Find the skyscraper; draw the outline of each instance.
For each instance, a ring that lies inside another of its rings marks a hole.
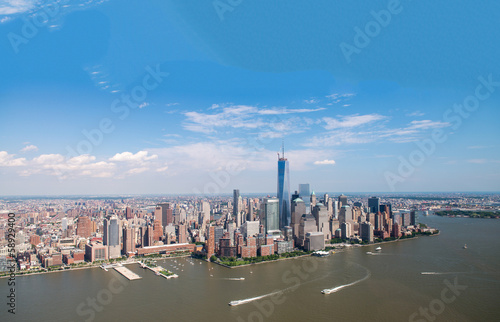
[[[239,199],[240,195],[239,193],[239,189],[234,189],[233,192],[233,219],[236,220],[237,220],[240,209],[239,208]]]
[[[172,209],[170,208],[170,204],[168,203],[161,203],[163,204],[158,204],[159,207],[161,207],[162,213],[161,219],[162,221],[161,223],[163,227],[167,226],[172,223],[174,222],[173,217]]]
[[[278,177],[277,194],[279,202],[279,229],[280,229],[286,226],[290,226],[291,222],[291,199],[290,190],[289,169],[289,165],[288,161],[284,156],[284,145],[282,148],[282,153],[281,158],[278,152]]]
[[[103,245],[108,246],[108,250],[109,258],[115,258],[120,257],[121,253],[120,244],[120,235],[119,230],[120,230],[118,218],[114,215],[108,219],[104,219],[104,224]]]
[[[339,206],[338,204],[339,209],[340,207],[348,205],[348,201],[347,196],[346,196],[342,194],[338,197]]]
[[[133,219],[132,209],[130,207],[126,207],[126,213],[125,215],[127,216],[125,216],[127,220],[129,219]]]
[[[92,225],[90,218],[87,216],[82,216],[78,218],[77,229],[77,235],[81,237],[87,238],[91,236],[91,223]]]
[[[275,198],[266,198],[264,201],[264,225],[266,233],[268,233],[271,231],[278,231],[279,229],[279,200]]]
[[[304,201],[306,209],[306,213],[308,214],[311,212],[310,201],[310,185],[308,184],[299,184],[299,197]]]
[[[368,199],[368,206],[369,212],[374,213],[378,213],[380,210],[380,199],[377,197],[371,197],[369,198]]]
[[[127,227],[123,229],[123,252],[126,256],[127,254],[135,252],[135,228],[131,228]]]

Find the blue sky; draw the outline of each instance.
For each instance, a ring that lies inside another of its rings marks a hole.
[[[290,164],[292,191],[301,183],[310,183],[313,190],[329,192],[500,191],[500,155],[499,151],[500,53],[500,4],[492,0],[480,4],[451,1],[328,1],[275,3],[267,1],[126,1],[44,1],[12,0],[0,2],[0,176],[5,184],[0,187],[0,195],[49,194],[227,193],[237,188],[244,192],[272,192],[276,190],[277,154],[283,141]]]

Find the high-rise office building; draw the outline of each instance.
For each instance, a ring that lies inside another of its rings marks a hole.
[[[369,198],[368,199],[368,208],[369,212],[374,213],[378,213],[380,210],[380,199],[377,197],[371,197]]]
[[[161,207],[162,213],[161,223],[163,227],[167,226],[172,223],[174,222],[173,217],[173,213],[169,203],[161,203],[163,204],[158,204],[159,207]]]
[[[279,200],[275,198],[266,198],[264,201],[264,225],[266,234],[272,231],[279,231]]]
[[[360,224],[360,235],[363,241],[370,243],[373,243],[374,238],[374,234],[373,233],[374,229],[373,225],[369,222],[364,222]]]
[[[316,206],[317,200],[316,195],[314,191],[312,191],[312,193],[310,197],[311,207],[312,208],[314,208]]]
[[[215,252],[215,228],[214,226],[210,226],[208,232],[208,239],[206,253],[207,251],[207,259],[210,260],[211,256],[213,256]]]
[[[104,220],[104,224],[103,228],[104,232],[103,237],[103,245],[108,246],[108,252],[109,258],[115,258],[120,257],[121,253],[120,244],[120,235],[119,230],[120,230],[118,218],[114,215]]]
[[[291,196],[290,191],[289,168],[289,164],[288,160],[284,156],[284,148],[283,146],[281,158],[278,156],[278,174],[277,191],[277,195],[279,202],[279,229],[290,225],[291,221]]]
[[[67,230],[68,226],[68,219],[65,217],[61,219],[61,227],[63,231]]]
[[[180,224],[178,227],[178,242],[181,243],[187,243],[187,228],[186,224]]]
[[[331,239],[330,227],[329,218],[326,207],[321,203],[317,203],[313,209],[313,215],[316,221],[318,232],[320,232],[324,233],[324,236],[325,240],[330,239]]]
[[[84,238],[87,238],[91,236],[91,229],[92,231],[91,224],[92,224],[90,218],[86,216],[82,216],[78,218],[77,229],[77,235]]]
[[[126,256],[130,253],[134,253],[135,251],[135,228],[124,228],[123,231],[123,252]]]
[[[233,219],[236,220],[237,220],[239,212],[242,210],[240,209],[239,208],[239,197],[240,199],[239,189],[234,189],[233,192]]]
[[[338,205],[339,209],[343,206],[344,206],[348,205],[348,201],[347,196],[346,196],[342,194],[338,197],[338,201],[339,203]]]
[[[162,216],[163,214],[162,207],[158,206],[157,206],[154,211],[154,218],[155,222],[156,220],[160,222],[161,225],[163,222]]]
[[[299,227],[302,216],[303,215],[307,213],[305,203],[301,198],[297,198],[292,201],[291,208],[292,215],[291,220],[291,225],[295,239],[296,240],[298,239],[299,235]]]
[[[309,184],[299,184],[299,191],[298,193],[300,198],[304,201],[306,209],[306,213],[308,214],[311,212],[310,195],[310,188]]]
[[[129,219],[133,219],[132,209],[130,207],[126,207],[125,216],[127,220]]]

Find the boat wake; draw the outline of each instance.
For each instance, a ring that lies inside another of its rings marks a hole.
[[[263,298],[271,296],[277,294],[282,294],[290,290],[298,289],[297,288],[298,286],[307,284],[312,283],[325,278],[331,274],[329,273],[324,276],[305,282],[301,283],[298,285],[294,285],[284,289],[259,296],[241,300],[232,301],[228,304],[231,306],[235,306],[248,303],[259,300]]]
[[[222,278],[220,279],[226,280],[241,281],[246,279],[243,277],[237,277],[235,278]]]
[[[365,268],[367,273],[364,277],[358,280],[351,283],[342,285],[329,289],[325,289],[321,291],[324,294],[329,294],[334,293],[340,291],[340,290],[359,283],[364,281],[370,278],[371,274],[369,270]]]
[[[252,302],[267,297],[284,292],[280,290],[281,291],[277,291],[263,295],[251,298],[249,298],[241,300],[232,301],[228,304],[231,306],[235,306]]]
[[[468,272],[421,272],[421,275],[438,275],[455,274],[465,274]]]
[[[389,255],[391,254],[376,252],[377,253],[373,252],[366,252],[366,254],[371,255],[378,256],[382,256]]]

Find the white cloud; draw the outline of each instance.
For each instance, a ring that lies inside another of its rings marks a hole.
[[[34,174],[39,174],[54,175],[63,179],[65,178],[81,176],[100,177],[110,177],[115,169],[115,164],[113,163],[103,161],[95,162],[97,157],[86,154],[67,159],[62,154],[43,154],[32,159],[28,164],[28,168],[18,173],[22,176],[28,176]]]
[[[34,145],[29,145],[25,146],[25,147],[21,149],[21,152],[26,153],[24,152],[34,151],[38,151],[38,147]]]
[[[4,1],[0,1],[0,15],[9,15],[21,13],[28,11],[34,8],[37,1],[35,0],[2,0]]]
[[[325,110],[325,108],[307,109],[295,109],[279,108],[275,108],[273,109],[260,110],[259,109],[258,114],[263,115],[281,115],[299,113],[307,113]]]
[[[157,168],[156,171],[159,172],[166,172],[169,168],[167,164],[164,165],[166,166],[159,168]]]
[[[435,121],[427,120],[415,120],[411,122],[410,123],[410,127],[409,125],[408,129],[425,129],[440,128],[449,126],[450,124],[446,122]]]
[[[38,164],[43,165],[51,165],[60,163],[64,162],[65,159],[63,155],[57,154],[43,154],[39,156],[34,158],[33,161]]]
[[[200,184],[205,184],[204,180],[222,180],[223,182],[230,181],[244,170],[253,171],[272,171],[276,168],[277,152],[269,150],[264,147],[256,147],[242,140],[231,140],[229,141],[211,141],[201,142],[185,145],[181,145],[165,148],[151,149],[150,152],[159,155],[159,159],[168,162],[168,175],[180,175],[192,177],[198,174]],[[331,160],[332,156],[331,151],[318,149],[285,150],[285,155],[289,160],[293,160],[293,169],[308,169],[316,160]],[[156,171],[160,172],[167,169],[159,166]]]
[[[249,129],[254,129],[258,128],[264,130],[282,128],[289,129],[290,118],[277,118],[281,115],[309,113],[323,110],[326,108],[306,109],[289,109],[285,107],[262,108],[260,109],[254,106],[240,105],[223,106],[221,111],[211,114],[192,111],[184,113],[186,120],[183,125],[186,130],[208,134],[217,132],[218,128]],[[220,107],[217,104],[217,109]]]
[[[140,109],[141,109],[150,105],[149,103],[145,102],[144,102],[138,106]]]
[[[319,161],[315,161],[314,164],[317,165],[335,165],[335,161],[334,160],[330,160],[326,159],[325,160]]]
[[[406,115],[412,117],[417,116],[423,116],[426,114],[420,111],[416,111],[408,114]]]
[[[26,159],[24,158],[14,158],[15,154],[9,154],[8,152],[4,151],[0,151],[0,167],[15,167],[22,166],[26,165]]]
[[[307,99],[303,101],[307,104],[315,104],[319,103],[319,100],[317,99],[312,98],[308,100]]]
[[[374,142],[377,138],[370,132],[355,132],[343,130],[313,137],[309,142],[304,143],[304,146],[312,147],[316,147],[337,146],[347,144],[362,144]]]
[[[354,114],[356,115],[343,116],[339,118],[341,119],[336,119],[328,117],[324,117],[323,120],[326,124],[325,129],[329,130],[341,128],[350,128],[368,124],[377,121],[385,119],[385,116],[377,114],[372,114],[362,115]]]
[[[7,16],[4,17],[0,19],[0,23],[5,23],[11,20],[11,18]]]
[[[145,167],[141,167],[139,168],[133,168],[127,171],[126,174],[133,175],[142,173],[149,170],[149,168]]]
[[[353,93],[345,93],[341,94],[339,93],[335,93],[330,95],[324,96],[328,99],[333,103],[335,104],[341,102],[341,101],[345,101],[355,96],[357,94]]]
[[[118,153],[109,159],[109,161],[122,162],[130,162],[143,163],[146,161],[157,159],[158,157],[157,155],[153,155],[149,156],[147,151],[140,151],[135,154],[128,152]]]

